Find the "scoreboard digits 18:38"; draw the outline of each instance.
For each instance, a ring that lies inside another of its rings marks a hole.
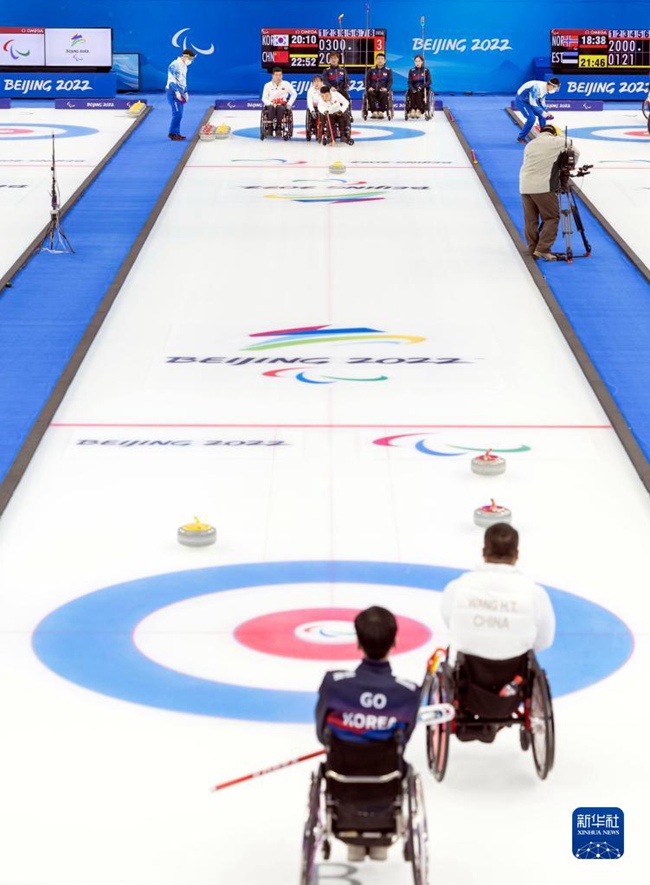
[[[327,55],[334,50],[338,52],[343,66],[351,73],[359,73],[374,65],[376,54],[386,50],[386,29],[319,29],[263,28],[261,32],[261,57],[262,67],[268,70],[277,66],[286,72],[303,73],[319,73],[328,63]]]
[[[632,73],[647,72],[650,68],[650,29],[553,29],[551,33],[551,66],[554,73]]]

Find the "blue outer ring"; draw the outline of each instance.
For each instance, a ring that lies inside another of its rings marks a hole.
[[[570,134],[571,138],[579,138],[597,141],[598,142],[620,142],[628,144],[639,144],[641,140],[637,140],[630,138],[621,138],[610,136],[599,136],[593,133],[604,130],[619,130],[623,131],[635,128],[634,125],[629,125],[625,126],[605,126],[583,127],[570,130]]]
[[[46,616],[33,633],[33,647],[40,660],[58,675],[88,689],[123,700],[172,711],[254,721],[312,723],[316,695],[310,692],[267,689],[210,681],[171,670],[147,658],[136,648],[132,636],[141,620],[163,607],[204,595],[258,586],[332,582],[401,586],[440,592],[449,581],[462,574],[462,570],[435,566],[361,561],[297,561],[225,566],[153,576],[104,588],[69,602]],[[625,663],[634,646],[630,631],[618,617],[598,605],[557,589],[548,589],[559,621],[555,645],[541,657],[550,679],[554,696],[584,688],[611,674]],[[394,601],[399,606],[399,590]]]
[[[81,137],[98,133],[99,130],[89,127],[69,125],[63,126],[48,124],[38,124],[30,123],[23,126],[35,129],[43,129],[48,131],[44,134],[28,138],[20,135],[12,136],[4,136],[0,135],[0,142],[14,140],[34,141],[38,140],[51,139],[52,129],[63,129],[64,131],[55,133],[55,139],[74,137]],[[0,121],[0,128],[5,126],[13,128],[20,124],[13,122],[4,122]]]
[[[366,142],[381,142],[387,140],[400,140],[421,137],[425,134],[422,130],[389,126],[382,126],[377,128],[390,132],[390,134],[372,138],[354,135],[354,139],[355,143]],[[259,139],[260,135],[260,126],[234,130],[231,134],[243,137]],[[368,126],[353,124],[353,127],[357,130],[372,130],[373,126]]]

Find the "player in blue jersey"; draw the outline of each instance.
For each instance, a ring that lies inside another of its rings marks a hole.
[[[329,671],[321,684],[316,712],[316,727],[319,740],[325,744],[327,728],[337,739],[358,743],[389,740],[398,729],[402,731],[405,743],[410,737],[416,724],[420,700],[420,688],[415,683],[394,677],[387,657],[395,644],[397,624],[393,614],[384,608],[374,606],[359,613],[355,619],[355,627],[359,647],[365,656],[362,662],[354,671]]]
[[[166,95],[172,111],[171,121],[168,135],[169,139],[177,141],[187,138],[180,134],[180,124],[182,119],[184,105],[187,101],[189,96],[187,88],[187,69],[192,63],[196,55],[192,50],[184,49],[180,57],[171,62],[168,68],[168,74],[166,88]]]
[[[386,59],[384,53],[378,53],[375,62],[375,66],[367,71],[365,85],[367,92],[368,106],[373,118],[383,118],[384,113],[388,111],[388,105],[389,95],[392,90],[393,74],[392,70],[385,65]]]
[[[414,67],[408,71],[408,94],[409,116],[415,118],[421,117],[428,109],[427,102],[428,94],[431,87],[431,74],[429,69],[425,66],[423,56],[418,54],[414,58]]]
[[[323,84],[326,85],[342,94],[350,104],[351,110],[351,102],[349,92],[350,86],[347,70],[339,65],[340,57],[337,51],[331,51],[328,55],[329,66],[323,70]]]
[[[524,116],[524,125],[517,139],[521,143],[526,143],[528,134],[537,120],[542,127],[545,120],[553,119],[553,115],[548,112],[546,105],[546,94],[550,95],[558,91],[561,85],[559,78],[552,78],[547,81],[537,81],[533,80],[525,82],[518,90],[515,99],[516,106]]]

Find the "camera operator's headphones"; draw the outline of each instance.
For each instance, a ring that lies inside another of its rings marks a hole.
[[[545,132],[558,136],[562,134],[562,130],[552,124],[546,124],[540,129],[540,133]]]

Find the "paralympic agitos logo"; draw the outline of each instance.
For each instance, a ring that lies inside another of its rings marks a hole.
[[[241,348],[239,352],[254,352],[251,356],[167,356],[166,363],[172,365],[202,364],[235,367],[247,366],[252,367],[263,366],[263,376],[279,380],[290,379],[309,384],[328,384],[342,382],[368,382],[387,381],[390,377],[385,373],[387,366],[439,366],[469,364],[475,361],[458,356],[441,355],[393,356],[331,356],[329,350],[353,346],[403,347],[421,344],[427,340],[424,336],[393,333],[367,327],[346,327],[317,325],[253,333],[248,337],[254,341]],[[273,351],[294,349],[298,347],[320,348],[315,356],[295,355],[295,350],[290,355],[276,356]],[[321,366],[334,367],[322,374]]]
[[[482,446],[470,446],[447,442],[441,438],[439,434],[427,434],[423,432],[400,434],[383,437],[373,440],[373,444],[379,446],[413,449],[423,455],[442,457],[459,457],[480,454],[484,452],[490,447],[488,442]],[[492,448],[493,453],[504,454],[524,453],[531,451],[531,447],[524,444],[518,446],[503,448]]]

